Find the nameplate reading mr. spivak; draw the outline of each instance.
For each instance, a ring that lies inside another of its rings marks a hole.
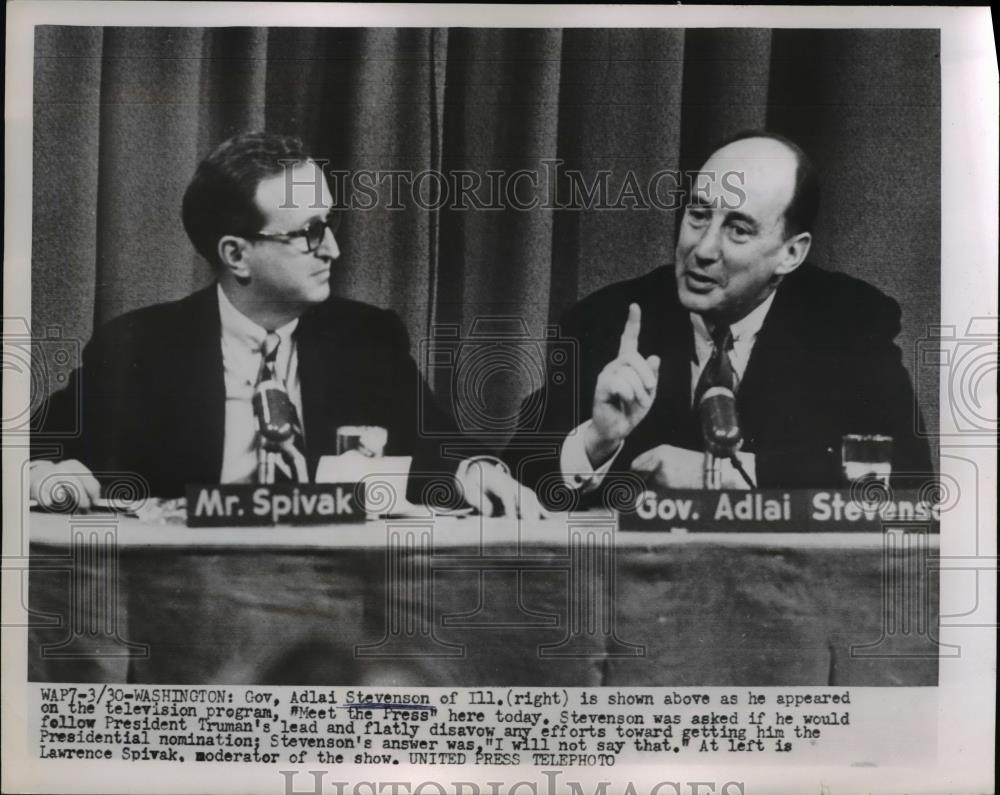
[[[191,527],[254,526],[283,524],[296,525],[323,524],[342,522],[362,522],[366,520],[364,489],[363,484],[349,483],[325,483],[321,484],[286,484],[264,485],[242,484],[210,485],[189,485],[186,490],[187,525]]]

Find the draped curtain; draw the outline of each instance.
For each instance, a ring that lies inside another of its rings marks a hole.
[[[861,277],[898,299],[903,308],[902,355],[927,396],[938,392],[914,366],[914,345],[940,317],[940,39],[937,30],[549,29],[88,28],[59,26],[35,29],[32,311],[35,334],[56,324],[66,337],[88,340],[94,326],[133,308],[181,297],[211,281],[211,270],[193,251],[180,224],[180,199],[198,161],[223,139],[242,130],[262,128],[300,135],[316,157],[345,172],[505,172],[550,173],[554,163],[591,184],[606,171],[612,204],[630,173],[641,188],[659,171],[698,167],[716,140],[746,128],[762,127],[790,136],[812,155],[822,178],[823,200],[811,261]],[[389,183],[381,183],[376,207],[349,212],[338,236],[341,252],[335,287],[338,293],[397,311],[410,331],[414,355],[420,358],[420,341],[444,324],[468,335],[476,318],[516,318],[535,336],[579,298],[610,282],[635,276],[673,260],[675,213],[655,206],[589,207],[581,200],[558,206],[470,210],[450,205],[420,207],[406,194],[399,208],[389,206]],[[496,414],[511,413],[531,385],[514,373],[500,373],[486,396]],[[922,406],[932,430],[937,427],[937,403]]]

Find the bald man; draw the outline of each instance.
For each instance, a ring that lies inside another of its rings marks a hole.
[[[509,460],[542,497],[566,486],[596,502],[625,474],[665,488],[702,488],[704,447],[697,405],[704,392],[721,381],[735,392],[744,445],[737,458],[758,487],[841,487],[841,438],[847,434],[885,434],[893,437],[893,473],[931,473],[927,442],[917,437],[913,389],[893,340],[900,328],[899,304],[864,282],[806,264],[818,207],[818,178],[802,149],[782,136],[756,131],[740,134],[715,151],[695,179],[681,220],[673,267],[665,266],[639,278],[608,286],[578,303],[562,318],[562,335],[580,342],[579,381],[549,387],[541,427],[517,434],[508,449]],[[565,434],[558,456],[537,456],[537,430],[549,435]],[[746,479],[728,462],[721,473],[724,488],[747,488]],[[572,417],[586,419],[574,428]]]

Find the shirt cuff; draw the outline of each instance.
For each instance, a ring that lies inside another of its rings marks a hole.
[[[459,484],[463,483],[472,465],[478,463],[492,463],[502,471],[505,475],[511,475],[510,470],[506,463],[498,457],[487,455],[477,455],[465,459],[460,462],[455,473],[455,479]]]
[[[624,445],[624,441],[620,443],[612,456],[600,467],[595,470],[591,464],[585,448],[584,439],[584,432],[591,424],[593,420],[588,420],[568,434],[562,445],[560,460],[561,471],[565,484],[572,489],[589,492],[597,488],[611,469],[612,465]]]

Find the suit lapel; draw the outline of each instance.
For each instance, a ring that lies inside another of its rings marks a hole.
[[[338,339],[336,323],[324,322],[328,306],[316,308],[303,316],[294,334],[299,358],[298,366],[303,412],[302,420],[306,439],[307,457],[312,473],[320,456],[333,453],[336,448],[336,430],[339,417],[344,416],[345,376],[343,341]],[[352,388],[348,382],[346,389]]]
[[[800,359],[805,348],[800,344],[803,327],[809,320],[801,317],[802,310],[795,295],[794,280],[790,276],[778,291],[758,335],[737,396],[737,405],[747,445],[752,451],[759,434],[767,432],[763,424],[764,418],[776,418],[781,422],[781,414],[775,407],[784,399],[789,397],[790,375],[803,376],[806,363]]]
[[[221,345],[221,325],[215,284],[192,296],[191,311],[186,327],[188,332],[184,337],[184,349],[180,353],[179,361],[187,365],[175,374],[164,373],[164,377],[182,377],[180,401],[181,433],[187,437],[185,448],[191,457],[185,469],[199,475],[206,482],[218,482],[222,467],[225,421],[225,384]],[[175,329],[170,333],[182,333],[184,329]]]
[[[221,346],[221,328],[216,285],[191,296],[189,310],[180,325],[188,331],[179,337],[178,370],[183,380],[178,386],[180,428],[175,430],[185,440],[184,455],[190,457],[183,468],[202,482],[218,482],[223,466],[226,392]],[[328,307],[318,307],[303,316],[295,332],[299,361],[298,365],[308,461],[312,473],[320,455],[335,451],[337,418],[343,416],[342,403],[343,390],[338,388],[346,369],[335,323],[329,323]]]
[[[693,331],[688,313],[677,303],[672,302],[670,309],[666,314],[665,322],[658,331],[661,350],[661,367],[658,390],[658,399],[653,408],[657,410],[656,427],[662,429],[663,437],[656,443],[673,443],[679,436],[682,440],[689,425],[691,385],[691,359],[693,352]]]

